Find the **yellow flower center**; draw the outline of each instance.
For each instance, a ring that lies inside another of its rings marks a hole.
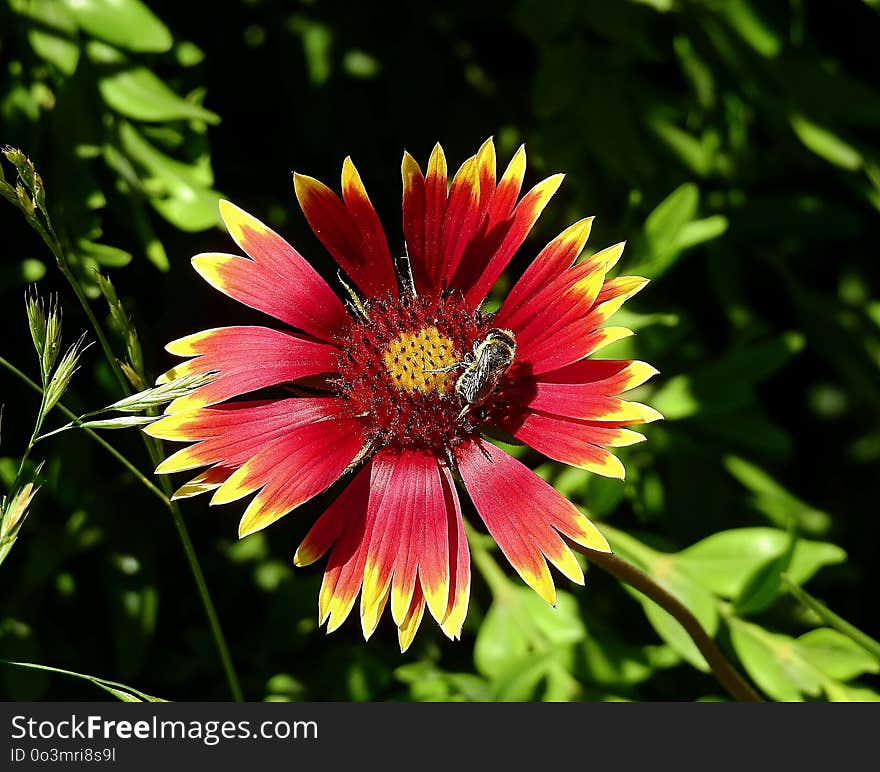
[[[452,340],[440,334],[435,326],[430,326],[414,332],[403,332],[391,341],[383,355],[384,362],[389,375],[394,383],[402,391],[444,394],[450,393],[453,389],[457,376],[456,372],[433,372],[456,364],[459,360]]]

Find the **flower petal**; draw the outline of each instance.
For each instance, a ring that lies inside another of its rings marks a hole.
[[[352,521],[358,519],[353,514],[366,505],[370,489],[371,465],[368,463],[362,468],[334,501],[317,520],[298,547],[292,562],[298,567],[308,566],[322,557],[340,538],[344,531],[352,526]]]
[[[497,422],[502,429],[546,456],[560,462],[609,477],[624,478],[625,472],[622,462],[602,446],[619,447],[645,440],[643,435],[621,427],[612,427],[581,421],[577,421],[525,411],[518,411]]]
[[[588,260],[569,269],[536,290],[530,297],[522,298],[517,305],[505,303],[496,318],[496,324],[513,329],[517,337],[519,358],[534,374],[572,363],[588,355],[611,340],[612,333],[601,333],[597,330],[615,308],[608,308],[600,312],[596,310],[608,267],[616,262],[622,252],[622,243],[598,253]],[[617,328],[618,338],[628,334]]]
[[[505,298],[496,317],[497,323],[502,327],[519,326],[517,313],[524,305],[528,309],[530,299],[538,295],[550,284],[555,281],[568,269],[572,266],[582,251],[589,236],[594,218],[590,217],[581,220],[568,227],[544,248],[527,268]]]
[[[403,187],[402,210],[404,239],[415,283],[418,289],[428,289],[431,285],[428,269],[425,260],[425,219],[426,201],[425,178],[417,162],[409,153],[405,151],[401,167]]]
[[[535,412],[547,413],[572,419],[634,423],[645,423],[663,418],[655,409],[638,403],[624,401],[614,396],[643,383],[658,371],[642,361],[585,360],[535,378],[520,378],[504,393],[511,402]]]
[[[220,486],[233,472],[234,468],[219,465],[210,468],[204,471],[177,489],[170,498],[174,501],[185,498],[189,498],[200,494],[214,490]]]
[[[338,628],[350,614],[363,581],[367,550],[370,539],[369,524],[367,520],[370,481],[372,470],[369,461],[358,474],[347,490],[352,491],[331,517],[344,519],[344,523],[340,523],[339,534],[333,546],[324,575],[319,595],[319,624],[326,622],[328,633]]]
[[[397,280],[384,231],[353,162],[347,157],[343,165],[342,179],[343,201],[328,187],[316,179],[298,173],[294,174],[295,191],[301,207],[312,230],[335,260],[361,290],[368,295],[397,294]]]
[[[195,443],[166,458],[156,469],[156,473],[170,473],[223,462],[226,466],[241,465],[271,441],[283,436],[298,426],[322,418],[335,402],[335,398],[317,398],[233,402],[192,411],[170,414],[145,427],[144,431],[151,436],[162,439]]]
[[[431,288],[438,287],[444,256],[442,251],[444,226],[447,207],[447,162],[442,148],[438,142],[432,150],[425,178],[425,211],[423,260]]]
[[[457,457],[461,476],[479,514],[504,554],[526,583],[551,604],[555,603],[555,588],[546,563],[547,557],[568,575],[577,576],[569,550],[556,531],[587,548],[608,552],[610,548],[598,529],[569,502],[554,489],[521,463],[489,443],[475,442],[458,448]]]
[[[318,413],[308,415],[275,439],[264,442],[260,450],[235,471],[216,491],[210,503],[219,504],[231,502],[259,490],[244,512],[239,528],[239,535],[243,537],[263,528],[327,488],[338,478],[363,446],[365,440],[360,422],[342,414],[338,401],[332,398],[324,400]],[[296,399],[289,402],[319,402],[319,400]]]
[[[213,381],[172,402],[166,409],[167,413],[180,412],[215,403],[256,390],[312,375],[336,371],[339,349],[332,345],[274,329],[252,326],[238,326],[211,329],[176,340],[165,347],[171,353],[195,358],[179,364],[159,378],[157,382],[162,382],[184,375],[217,372]]]
[[[193,266],[207,282],[225,294],[240,302],[325,340],[332,340],[334,335],[347,322],[348,316],[343,303],[320,276],[295,249],[265,225],[229,202],[220,201],[221,215],[232,237],[251,259],[225,254],[199,254],[192,259]]]
[[[441,624],[446,615],[450,593],[450,551],[449,547],[450,531],[449,514],[447,510],[447,491],[444,490],[436,459],[431,458],[432,467],[425,470],[423,477],[424,481],[416,511],[420,513],[422,528],[421,541],[418,548],[419,556],[419,579],[430,613]]]
[[[450,187],[443,230],[442,244],[440,253],[442,261],[436,279],[436,286],[440,287],[448,284],[448,280],[453,274],[467,246],[473,238],[480,223],[480,168],[478,160],[476,156],[466,159],[454,177]]]
[[[604,327],[585,333],[583,325],[575,321],[552,333],[521,341],[518,335],[517,357],[525,371],[538,376],[586,358],[614,342],[633,335],[632,331],[626,328],[617,326]]]
[[[440,466],[441,471],[448,521],[450,560],[450,588],[447,609],[441,624],[442,631],[453,640],[459,638],[467,613],[469,603],[471,578],[469,549],[464,527],[459,500],[451,473],[445,466]]]
[[[475,306],[481,302],[523,242],[546,204],[561,184],[563,175],[555,175],[539,183],[516,204],[525,171],[525,150],[520,147],[494,192],[479,230],[466,249],[449,284],[463,291],[468,302]]]
[[[423,617],[426,603],[421,587],[416,584],[410,605],[402,622],[398,628],[398,636],[401,653],[405,653],[410,646],[414,638]]]
[[[379,603],[391,588],[392,574],[400,564],[401,534],[410,531],[409,547],[417,557],[420,582],[429,606],[439,622],[445,615],[449,593],[449,568],[446,503],[436,459],[432,455],[416,451],[404,451],[397,454],[381,453],[374,458],[374,479],[371,492],[370,518],[373,523],[361,599],[361,616],[365,634],[371,633],[377,623]],[[409,568],[405,567],[397,589],[396,621],[400,620],[410,604],[411,591]]]

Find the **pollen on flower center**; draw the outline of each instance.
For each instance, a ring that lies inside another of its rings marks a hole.
[[[368,435],[376,447],[416,448],[438,452],[451,448],[477,433],[481,419],[481,410],[461,416],[461,401],[453,389],[461,371],[433,372],[456,365],[491,325],[489,319],[466,304],[461,293],[435,293],[416,296],[371,298],[365,302],[364,309],[339,336],[339,395],[345,400],[349,413],[366,423]]]
[[[458,361],[455,350],[455,343],[448,337],[440,334],[436,326],[433,325],[414,332],[403,332],[391,341],[383,357],[388,373],[401,390],[412,392],[447,394],[453,390],[456,376],[452,371],[442,372],[437,371],[453,367]]]

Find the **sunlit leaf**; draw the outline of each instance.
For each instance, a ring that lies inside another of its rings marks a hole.
[[[798,647],[802,655],[817,668],[833,678],[846,682],[865,673],[880,673],[880,663],[863,648],[848,637],[831,628],[819,628],[800,636],[797,640]]]
[[[531,590],[523,588],[514,588],[507,594],[497,597],[488,611],[478,634],[474,649],[474,660],[479,672],[492,678],[528,659],[537,651],[557,650],[569,648],[584,638],[585,630],[574,597],[564,592],[558,592],[556,608],[551,607]]]
[[[737,613],[744,616],[761,612],[770,606],[782,592],[782,574],[789,569],[794,558],[798,542],[796,531],[792,530],[788,535],[788,542],[783,552],[763,565],[751,575],[736,599],[734,607]]]
[[[793,129],[805,146],[817,155],[837,166],[850,171],[858,170],[862,165],[862,157],[857,150],[830,131],[800,115],[792,115],[790,121]]]
[[[679,552],[674,559],[692,577],[717,594],[727,598],[736,598],[743,594],[748,584],[759,570],[786,554],[791,539],[785,531],[760,527],[735,529],[714,534]],[[841,562],[846,558],[846,554],[841,548],[829,543],[799,539],[794,546],[787,569],[796,579],[798,583],[804,583],[823,566]]]
[[[12,5],[14,10],[27,16],[37,22],[28,28],[28,39],[36,54],[52,64],[65,75],[72,75],[77,68],[80,52],[78,41],[78,25],[75,17],[65,4],[56,0],[16,0]]]
[[[769,634],[752,624],[733,619],[730,622],[731,641],[738,657],[749,675],[762,690],[774,700],[793,702],[803,700],[803,691],[791,678],[791,669],[784,666],[786,659],[786,650]],[[814,693],[818,693],[819,685],[817,681],[809,685]]]
[[[210,124],[219,123],[219,116],[195,103],[180,97],[150,70],[142,66],[134,65],[106,75],[99,80],[98,86],[101,94],[108,106],[127,117],[143,121],[198,120]]]
[[[165,24],[140,0],[61,0],[67,7],[82,29],[92,35],[116,46],[136,52],[163,52],[170,49],[173,41],[171,34]]]

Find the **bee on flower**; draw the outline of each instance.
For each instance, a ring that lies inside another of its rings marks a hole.
[[[369,638],[388,602],[403,651],[411,644],[426,609],[450,638],[460,637],[470,593],[470,558],[460,503],[460,485],[497,544],[524,581],[552,605],[556,594],[548,563],[574,582],[583,583],[583,573],[567,542],[607,553],[609,544],[587,517],[527,467],[484,438],[486,430],[499,429],[554,460],[612,477],[624,477],[623,464],[608,450],[645,439],[628,427],[660,418],[655,409],[618,397],[657,372],[644,362],[590,359],[600,348],[632,333],[605,323],[620,306],[648,282],[638,277],[606,278],[624,250],[620,243],[577,262],[590,233],[591,217],[572,224],[537,254],[493,315],[482,310],[483,301],[526,238],[563,176],[551,176],[521,196],[527,156],[521,147],[497,180],[495,149],[491,138],[448,179],[444,150],[435,146],[425,173],[407,152],[402,162],[404,260],[394,260],[384,231],[351,158],[342,165],[342,198],[311,176],[294,175],[296,194],[309,225],[345,274],[343,300],[297,251],[263,223],[226,201],[220,213],[233,239],[247,255],[199,254],[192,264],[208,283],[232,298],[271,317],[273,326],[217,327],[169,343],[168,352],[188,359],[162,377],[213,373],[213,380],[170,403],[165,416],[145,429],[152,436],[188,444],[159,464],[159,474],[204,468],[174,494],[178,499],[213,490],[213,505],[250,497],[238,529],[242,537],[264,528],[327,489],[342,476],[351,476],[339,496],[317,520],[293,557],[303,567],[329,554],[319,598],[319,619],[332,632],[348,617],[359,595],[362,630]],[[259,397],[259,391],[282,385],[290,387],[284,397]]]

